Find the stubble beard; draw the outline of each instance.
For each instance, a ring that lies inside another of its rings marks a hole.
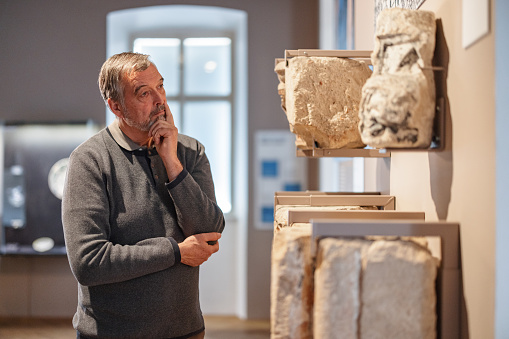
[[[141,131],[148,132],[153,124],[158,120],[166,120],[166,113],[157,117],[157,119],[153,119],[155,115],[159,113],[161,110],[165,110],[164,104],[162,104],[157,106],[150,112],[148,120],[141,122],[133,121],[131,112],[126,108],[124,108],[124,119],[127,124],[131,127],[138,129]]]

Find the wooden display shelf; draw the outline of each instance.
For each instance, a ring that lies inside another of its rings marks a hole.
[[[414,212],[402,211],[386,210],[382,211],[378,210],[348,210],[326,211],[319,211],[301,210],[297,207],[289,210],[288,213],[288,224],[289,226],[295,223],[309,223],[311,220],[324,219],[375,220],[418,220],[425,221],[425,212]]]
[[[330,192],[314,190],[307,190],[305,191],[276,191],[275,194],[276,197],[289,196],[300,196],[323,195],[329,195],[333,196],[344,195],[379,195],[382,193],[378,192]]]
[[[302,149],[296,146],[296,155],[299,157],[308,157],[312,158],[331,157],[371,157],[384,158],[392,156],[389,150],[383,149],[371,149],[367,148],[351,149],[344,148],[338,149],[324,149],[318,148],[306,149]]]
[[[275,201],[274,206],[281,205],[292,205],[315,206],[375,206],[379,209],[384,210],[395,210],[395,197],[388,195],[375,195],[361,194],[357,195],[353,194],[349,195],[334,195],[312,194],[310,195],[297,195],[293,196],[287,195],[275,195]]]

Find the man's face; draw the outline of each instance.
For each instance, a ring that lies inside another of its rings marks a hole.
[[[134,72],[123,79],[125,87],[124,91],[125,103],[123,109],[123,118],[128,126],[138,129],[142,131],[148,131],[150,127],[156,120],[161,119],[166,120],[166,114],[165,109],[166,97],[165,90],[163,86],[163,79],[155,66],[151,65],[146,70],[139,72]]]

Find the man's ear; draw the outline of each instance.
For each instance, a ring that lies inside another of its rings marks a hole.
[[[107,103],[110,109],[117,117],[122,118],[124,117],[124,113],[123,110],[122,105],[115,101],[111,98],[108,98]]]

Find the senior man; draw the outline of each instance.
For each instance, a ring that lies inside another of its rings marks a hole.
[[[71,154],[62,205],[62,218],[69,263],[79,285],[78,304],[73,320],[79,338],[204,338],[204,321],[200,310],[198,289],[199,266],[220,248],[218,242],[224,227],[224,217],[216,202],[210,166],[202,144],[191,137],[179,134],[167,103],[162,77],[147,55],[129,52],[114,55],[103,64],[99,77],[100,91],[108,107],[117,117],[113,123],[82,144]]]

